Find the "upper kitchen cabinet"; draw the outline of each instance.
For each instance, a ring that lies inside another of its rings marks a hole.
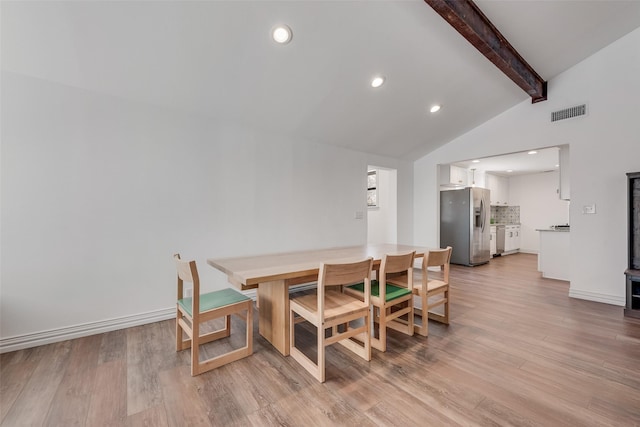
[[[564,145],[560,147],[559,154],[559,198],[563,200],[570,200],[570,150],[569,145]]]
[[[468,171],[465,169],[457,166],[451,165],[440,165],[440,186],[468,186]]]
[[[485,176],[485,180],[486,186],[490,191],[490,204],[493,206],[507,206],[508,204],[509,183],[508,178],[500,176],[487,173]]]

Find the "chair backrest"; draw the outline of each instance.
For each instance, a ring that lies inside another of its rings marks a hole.
[[[342,263],[321,263],[319,273],[317,293],[318,297],[318,313],[322,320],[324,320],[324,306],[325,288],[330,287],[348,285],[364,282],[365,286],[364,299],[365,297],[364,305],[368,307],[370,303],[370,289],[371,273],[374,260],[370,257],[361,261]]]
[[[193,297],[192,300],[192,315],[195,316],[199,315],[199,298],[200,292],[199,281],[199,277],[195,261],[182,261],[179,254],[174,254],[174,258],[177,271],[177,299],[179,300],[184,298],[184,282],[192,283],[193,287],[192,292]]]
[[[387,278],[391,279],[393,275],[402,276],[406,275],[407,279],[406,284],[408,289],[413,289],[413,264],[415,256],[415,251],[403,254],[386,254],[382,260],[379,273],[379,295],[381,300],[385,302],[386,294],[386,286],[382,286],[387,283]]]
[[[442,281],[447,284],[449,283],[450,261],[453,247],[449,246],[447,248],[431,250],[425,253],[422,268],[422,275],[423,285],[426,285],[428,281],[428,267],[440,267],[443,272],[443,277]]]

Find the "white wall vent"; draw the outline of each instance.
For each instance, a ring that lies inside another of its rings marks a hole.
[[[551,122],[568,119],[572,118],[586,115],[586,104],[582,104],[577,106],[571,107],[556,111],[551,113]]]

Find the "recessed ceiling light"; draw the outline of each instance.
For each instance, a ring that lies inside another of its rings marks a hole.
[[[533,150],[531,151],[529,151],[528,154],[530,155],[537,154],[537,151]]]
[[[556,168],[559,167],[559,164],[556,164],[555,166]]]
[[[279,25],[274,27],[272,31],[272,37],[274,41],[280,44],[285,44],[291,41],[292,37],[292,31],[288,26],[284,25]]]
[[[472,163],[478,163],[481,161],[479,160],[475,159],[477,160],[472,160]]]
[[[510,169],[505,171],[508,173],[514,172],[512,171],[514,170]]]
[[[385,81],[385,78],[382,76],[377,76],[373,78],[371,82],[371,86],[374,88],[378,88],[378,87],[382,86]]]
[[[430,112],[433,113],[434,113],[440,110],[441,108],[441,106],[439,105],[434,105],[430,108]]]

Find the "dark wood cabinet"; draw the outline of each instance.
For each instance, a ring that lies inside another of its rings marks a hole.
[[[628,181],[628,268],[625,272],[626,280],[626,299],[625,316],[635,317],[640,318],[640,172],[627,173]]]
[[[640,270],[633,270],[629,269],[625,272],[626,278],[627,295],[626,299],[625,316],[640,318]]]

